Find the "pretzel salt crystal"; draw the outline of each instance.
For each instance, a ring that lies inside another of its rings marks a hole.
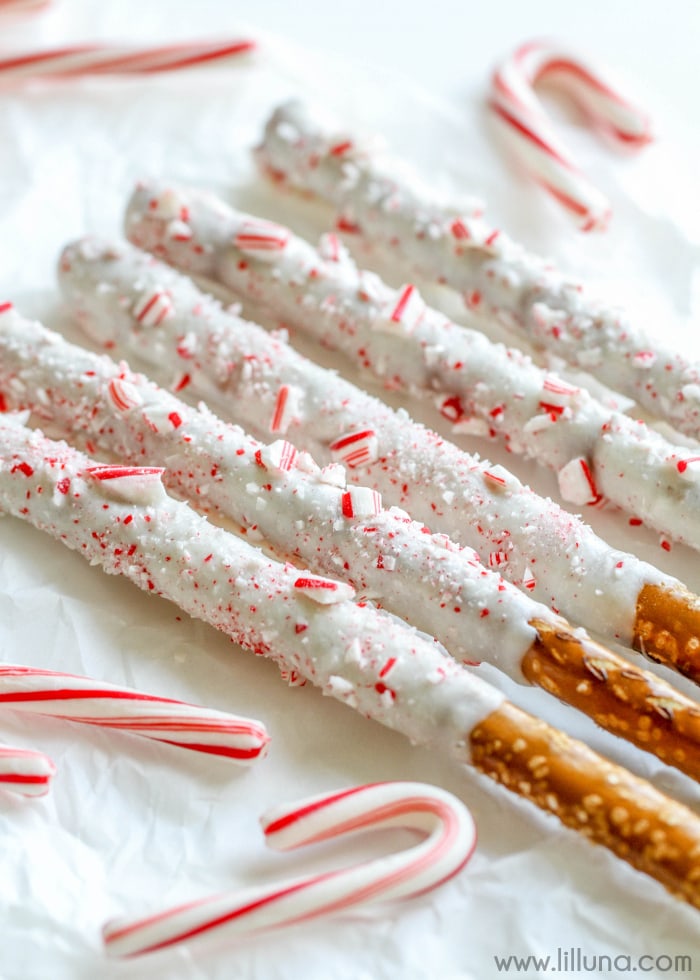
[[[0,744],[0,789],[5,790],[29,797],[45,795],[48,791],[50,782],[56,771],[56,767],[52,760],[42,752]]]
[[[332,124],[323,122],[297,101],[280,106],[269,119],[257,157],[263,171],[291,187],[312,193],[338,209],[343,229],[360,232],[368,242],[384,246],[409,275],[418,274],[442,282],[459,291],[474,311],[498,319],[507,329],[524,332],[533,345],[593,375],[610,388],[627,394],[652,415],[661,417],[686,434],[700,439],[700,364],[636,328],[624,312],[591,297],[580,283],[558,271],[552,264],[532,254],[478,217],[460,214],[457,203],[451,209],[428,189],[388,160],[377,157],[351,137],[337,135]],[[333,151],[343,145],[343,153]]]
[[[612,549],[577,518],[537,495],[504,469],[467,454],[369,395],[295,353],[281,338],[235,316],[167,266],[129,246],[86,241],[66,249],[59,269],[65,299],[86,330],[100,343],[146,365],[157,382],[205,400],[221,417],[231,419],[266,440],[282,388],[294,390],[298,408],[286,436],[322,463],[333,463],[333,449],[352,435],[365,433],[362,459],[344,473],[349,483],[372,486],[383,494],[384,500],[406,508],[412,517],[478,551],[486,562],[544,604],[600,634],[638,648],[700,680],[698,653],[691,630],[700,635],[700,604],[679,582],[632,555]],[[135,319],[133,310],[144,296],[166,291],[172,311],[154,330]],[[673,631],[683,609],[684,631],[676,643]]]
[[[476,845],[476,829],[468,809],[455,797],[436,787],[418,783],[392,782],[353,787],[276,807],[261,818],[267,845],[282,852],[366,829],[403,827],[419,831],[425,838],[415,845],[383,857],[328,872],[322,871],[295,879],[207,897],[140,919],[122,919],[108,923],[103,933],[108,956],[132,956],[165,948],[221,930],[231,940],[323,918],[345,910],[425,893],[450,879],[466,865]]]
[[[104,480],[91,475],[95,460],[25,427],[15,415],[0,416],[0,509],[32,523],[109,572],[122,574],[143,589],[169,598],[188,613],[226,632],[248,649],[273,658],[286,672],[299,672],[333,696],[419,743],[428,743],[475,767],[594,841],[602,844],[633,866],[656,879],[675,895],[700,908],[700,818],[638,777],[596,755],[589,748],[505,702],[501,693],[461,668],[434,643],[387,615],[342,599],[327,606],[295,591],[299,570],[274,562],[165,494],[158,473],[131,467]]]
[[[700,780],[700,713],[693,701],[591,640],[482,565],[474,552],[432,535],[401,512],[381,510],[367,517],[348,517],[344,499],[348,492],[333,469],[334,482],[286,442],[259,443],[237,427],[225,425],[209,412],[193,408],[108,358],[94,355],[16,314],[0,319],[0,385],[8,408],[31,410],[62,435],[130,464],[162,465],[164,484],[203,511],[213,510],[245,528],[253,519],[255,531],[280,555],[288,555],[322,575],[339,576],[355,588],[380,599],[382,606],[442,641],[453,656],[467,661],[484,660],[497,665],[517,681],[529,680],[579,708],[607,728]],[[50,404],[39,393],[50,390]]]
[[[459,427],[469,425],[471,433],[503,438],[508,449],[552,468],[558,475],[561,495],[566,502],[580,507],[607,498],[641,522],[668,537],[700,549],[700,463],[689,449],[672,444],[642,423],[609,408],[588,393],[539,368],[519,351],[491,343],[480,333],[449,323],[443,315],[425,305],[412,285],[394,291],[375,276],[359,270],[341,244],[329,251],[325,240],[317,250],[285,228],[278,227],[277,236],[284,246],[263,254],[239,242],[238,229],[273,225],[232,209],[207,193],[152,183],[135,191],[126,221],[130,239],[186,273],[194,271],[233,290],[246,304],[247,312],[269,314],[289,327],[305,332],[326,347],[340,350],[356,364],[393,388],[399,387],[434,398],[442,413]],[[176,195],[187,215],[187,235],[175,233],[153,205],[165,195]]]
[[[0,664],[0,707],[18,712],[57,717],[65,720],[122,731],[207,754],[220,756],[242,764],[252,763],[266,754],[269,738],[264,727],[260,722],[223,712],[207,709],[172,699],[168,699],[82,676],[19,665]],[[104,469],[93,471],[93,477],[104,476]]]

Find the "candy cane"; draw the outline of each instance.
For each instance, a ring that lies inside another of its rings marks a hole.
[[[45,795],[48,791],[49,784],[56,770],[56,766],[50,758],[42,753],[34,750],[17,748],[5,745],[0,745],[0,788],[14,792],[24,796],[38,796]]]
[[[411,782],[396,782],[365,785],[322,795],[273,809],[260,819],[268,846],[283,852],[368,828],[409,828],[428,835],[421,843],[391,855],[335,871],[323,872],[275,884],[203,898],[142,919],[120,920],[108,923],[103,933],[108,954],[122,957],[159,950],[221,929],[231,938],[240,938],[317,919],[363,905],[409,897],[431,890],[456,875],[470,859],[476,843],[476,829],[470,813],[461,801],[437,787]]]
[[[15,711],[57,717],[66,720],[128,732],[196,751],[225,757],[242,764],[250,763],[265,754],[269,738],[263,725],[259,722],[218,711],[208,710],[175,700],[158,697],[127,688],[92,680],[87,677],[16,665],[0,665],[0,707]]]
[[[612,213],[608,201],[588,180],[572,161],[571,156],[558,138],[549,118],[534,91],[536,84],[546,78],[567,91],[581,105],[592,124],[603,130],[617,143],[626,147],[640,148],[652,140],[648,116],[605,83],[582,59],[549,42],[534,41],[522,45],[495,70],[492,83],[491,107],[504,123],[514,150],[539,183],[575,217],[584,231],[605,229]]]
[[[5,15],[15,16],[27,13],[32,13],[48,6],[51,0],[0,0],[0,15],[7,14]]]
[[[188,42],[149,47],[140,47],[128,45],[86,44],[9,55],[0,59],[0,86],[32,78],[47,77],[54,78],[73,78],[88,75],[141,75],[221,64],[253,50],[256,46],[254,41],[247,39],[236,40]]]

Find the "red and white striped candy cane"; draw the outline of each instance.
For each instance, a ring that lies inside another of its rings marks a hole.
[[[21,712],[52,716],[66,720],[119,730],[201,752],[225,757],[242,764],[250,763],[265,754],[269,739],[265,728],[260,722],[218,711],[206,709],[175,700],[157,697],[128,688],[92,680],[87,677],[16,665],[0,665],[0,707]]]
[[[50,758],[41,752],[29,749],[23,749],[5,745],[0,745],[0,788],[14,792],[24,796],[39,796],[44,795],[48,792],[49,784],[56,770],[56,766]]]
[[[27,13],[32,13],[48,6],[51,0],[0,0],[0,15],[4,14],[11,15],[19,15]]]
[[[417,895],[444,883],[462,869],[472,855],[477,837],[474,822],[466,806],[450,794],[434,786],[407,781],[365,785],[326,794],[270,810],[261,820],[268,846],[285,851],[368,828],[403,827],[427,834],[427,838],[411,848],[384,857],[339,870],[315,874],[279,883],[200,899],[142,919],[113,921],[105,927],[104,938],[108,954],[116,957],[151,952],[225,928],[227,936],[239,938],[316,919],[362,905]]]
[[[610,206],[604,195],[593,186],[577,167],[559,138],[534,90],[535,85],[546,78],[571,95],[582,108],[593,125],[602,130],[620,146],[635,148],[643,147],[652,139],[648,116],[613,89],[578,56],[551,42],[533,41],[522,45],[495,70],[492,82],[491,107],[504,123],[515,151],[536,180],[574,216],[584,231],[605,229],[611,216]]]
[[[185,42],[149,47],[92,43],[7,55],[0,59],[0,88],[35,78],[73,78],[89,75],[143,75],[217,65],[255,49],[255,42],[249,39],[233,40]]]

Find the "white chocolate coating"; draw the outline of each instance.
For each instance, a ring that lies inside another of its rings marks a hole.
[[[608,387],[625,393],[646,409],[691,436],[700,439],[700,365],[642,332],[624,313],[589,296],[581,284],[483,222],[480,216],[462,215],[456,202],[450,210],[391,161],[377,156],[345,135],[341,136],[297,101],[281,105],[268,121],[257,157],[262,168],[276,179],[320,197],[338,209],[341,229],[360,232],[368,242],[387,248],[395,261],[458,290],[473,311],[493,317],[509,329],[524,331],[532,344],[599,378]]]
[[[521,351],[488,341],[481,333],[450,323],[441,313],[424,305],[414,286],[393,290],[371,273],[360,271],[335,236],[324,236],[319,251],[279,225],[276,240],[284,245],[265,252],[237,244],[241,227],[253,227],[258,218],[235,211],[206,193],[152,183],[136,189],[126,217],[129,239],[187,273],[195,272],[229,288],[248,303],[248,311],[270,313],[283,324],[303,331],[328,348],[340,350],[355,364],[391,386],[434,397],[442,411],[459,426],[467,423],[486,437],[503,439],[508,449],[557,471],[562,499],[577,506],[598,502],[603,496],[669,538],[700,549],[700,482],[677,468],[689,455],[688,449],[672,444],[647,426],[605,406],[584,389],[573,386],[538,367]],[[188,235],[173,232],[157,203],[165,196],[176,199],[187,218]],[[571,463],[582,459],[590,474],[587,480],[571,480]]]
[[[296,567],[280,564],[165,494],[158,470],[108,466],[114,475],[107,479],[93,460],[64,443],[47,439],[41,432],[27,429],[16,415],[0,415],[0,509],[33,523],[110,574],[121,574],[146,591],[168,598],[190,615],[220,629],[246,649],[273,659],[288,677],[301,676],[344,703],[419,743],[433,743],[461,759],[469,759],[469,733],[479,720],[489,715],[504,700],[501,693],[456,663],[437,643],[385,613],[344,600],[323,606],[298,591],[295,584],[304,576]],[[134,492],[134,480],[142,475],[142,485]]]
[[[201,405],[196,409],[114,361],[70,344],[54,333],[14,312],[0,317],[0,389],[7,408],[32,410],[55,435],[131,464],[165,467],[163,482],[174,493],[191,501],[200,511],[217,511],[240,526],[255,540],[262,537],[279,557],[290,557],[321,574],[339,578],[424,632],[437,637],[456,658],[472,661],[488,660],[522,682],[521,659],[536,637],[530,620],[552,618],[549,610],[482,565],[474,551],[461,548],[442,535],[432,535],[396,507],[352,519],[344,514],[343,494],[356,495],[366,488],[345,486],[341,467],[333,466],[324,471],[280,439],[266,447],[236,426],[223,423]]]
[[[267,845],[283,852],[366,829],[392,829],[403,827],[418,831],[426,838],[413,846],[382,857],[330,872],[315,872],[304,877],[208,897],[139,919],[124,919],[108,923],[103,932],[108,955],[127,956],[161,949],[219,929],[231,940],[324,917],[345,910],[424,893],[458,874],[472,855],[476,841],[476,829],[471,815],[462,802],[439,788],[420,783],[394,782],[353,787],[273,808],[261,818]]]
[[[627,553],[612,549],[584,523],[522,485],[512,474],[466,453],[411,420],[404,410],[395,411],[328,371],[299,356],[281,339],[240,318],[197,289],[191,281],[129,245],[107,246],[90,241],[67,249],[60,264],[60,278],[67,303],[90,335],[145,366],[157,382],[205,400],[211,409],[264,439],[275,412],[280,388],[287,385],[302,392],[298,410],[286,438],[324,464],[332,460],[330,446],[344,435],[371,427],[377,432],[377,459],[346,470],[347,481],[379,489],[386,502],[403,507],[416,519],[476,549],[484,562],[568,619],[630,644],[638,594],[644,584],[674,583],[673,579]],[[155,328],[145,326],[133,316],[133,307],[144,293],[168,292],[173,314]]]

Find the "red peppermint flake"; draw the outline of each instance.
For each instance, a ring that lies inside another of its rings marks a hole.
[[[350,140],[345,140],[334,145],[329,148],[329,154],[336,157],[343,156],[353,149],[353,142]]]
[[[351,468],[370,463],[377,459],[378,451],[378,442],[375,430],[370,428],[356,431],[343,436],[331,443],[329,447],[333,461],[342,463]]]
[[[353,598],[355,594],[354,588],[345,583],[320,577],[301,576],[294,581],[294,589],[315,602],[325,605],[345,601]]]
[[[287,246],[290,234],[287,229],[274,223],[260,220],[246,220],[234,237],[234,245],[243,252],[260,258],[273,259],[279,255]]]
[[[28,463],[26,461],[22,461],[11,468],[11,474],[19,472],[28,478],[34,474],[34,470],[32,466]]]
[[[453,221],[450,227],[451,233],[456,239],[461,241],[469,239],[471,236],[468,227],[462,220],[458,218]]]

